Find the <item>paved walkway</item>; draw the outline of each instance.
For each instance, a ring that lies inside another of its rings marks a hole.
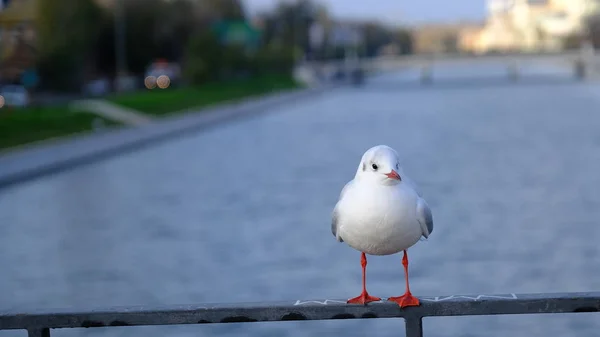
[[[91,99],[89,100],[81,100],[73,102],[70,106],[71,109],[76,110],[81,110],[86,111],[129,126],[138,126],[145,125],[152,122],[152,118],[139,111],[123,107],[109,102],[105,100]]]

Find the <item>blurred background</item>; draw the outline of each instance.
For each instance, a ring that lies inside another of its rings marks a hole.
[[[430,238],[410,249],[411,287],[416,296],[592,291],[600,289],[600,225],[600,56],[600,0],[380,0],[370,1],[330,0],[2,0],[0,10],[0,178],[11,168],[62,160],[97,143],[121,143],[123,131],[134,136],[147,128],[159,129],[183,116],[198,116],[234,104],[242,110],[247,102],[309,90],[311,94],[280,104],[264,104],[259,110],[266,113],[221,124],[84,165],[0,187],[0,311],[52,308],[351,298],[360,293],[360,253],[335,241],[330,231],[331,212],[345,183],[352,178],[364,150],[383,143],[398,150],[405,170],[420,187],[434,214],[435,230]],[[332,321],[56,330],[54,336],[403,336],[405,323],[400,319]],[[598,336],[600,321],[592,314],[425,318],[424,336]],[[400,296],[405,289],[400,255],[369,258],[367,285],[372,296]],[[26,331],[0,331],[0,336],[26,336]]]

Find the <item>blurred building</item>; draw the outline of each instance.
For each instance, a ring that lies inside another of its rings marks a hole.
[[[479,43],[481,32],[484,26],[483,24],[479,25],[475,25],[461,29],[458,35],[458,48],[460,52],[473,53],[477,47]]]
[[[518,4],[514,3],[520,0],[489,0],[487,3],[487,15],[485,25],[481,31],[477,40],[474,46],[476,53],[489,52],[497,51],[498,52],[505,52],[511,50],[516,49],[517,39],[515,28],[512,22],[512,17],[511,13]]]
[[[570,36],[584,33],[585,27],[585,21],[587,17],[596,13],[600,10],[600,1],[596,0],[487,0],[487,13],[485,26],[477,33],[472,30],[461,31],[461,48],[466,51],[478,53],[516,51],[523,51],[558,50],[562,48],[565,40]]]
[[[420,26],[414,29],[413,35],[414,49],[416,53],[451,53],[463,50],[462,45],[466,43],[469,44],[468,40],[478,33],[482,27],[481,23],[463,22],[451,24],[432,24]],[[466,36],[466,32],[471,32],[471,37]]]

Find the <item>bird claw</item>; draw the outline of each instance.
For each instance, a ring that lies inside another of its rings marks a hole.
[[[349,304],[359,304],[366,305],[367,303],[379,301],[382,299],[374,296],[370,296],[368,293],[364,292],[362,294],[354,298],[349,299],[347,302]]]
[[[391,301],[396,303],[402,308],[410,306],[419,306],[420,302],[418,298],[414,297],[411,293],[405,293],[404,295],[397,297],[392,297],[388,298],[388,301]]]

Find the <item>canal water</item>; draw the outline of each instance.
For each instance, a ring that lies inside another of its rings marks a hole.
[[[276,109],[272,113],[236,122],[119,157],[15,186],[0,192],[0,309],[181,304],[211,302],[281,301],[354,297],[360,292],[360,254],[334,239],[330,231],[330,214],[343,185],[352,178],[363,151],[376,144],[388,144],[399,151],[406,172],[418,184],[433,210],[436,228],[431,237],[409,250],[412,292],[418,295],[436,295],[592,291],[600,289],[600,85],[571,81],[569,70],[530,66],[522,84],[509,84],[503,67],[436,68],[437,85],[426,88],[416,86],[417,72],[390,73],[373,79],[363,88],[343,88],[307,101]],[[404,336],[402,319],[333,321],[61,330],[52,331],[53,336],[132,336],[136,337],[233,336]],[[592,314],[425,318],[425,336],[598,336],[600,321]],[[401,255],[369,258],[368,289],[375,296],[400,295],[404,290]],[[25,331],[4,331],[0,336],[25,336]]]

